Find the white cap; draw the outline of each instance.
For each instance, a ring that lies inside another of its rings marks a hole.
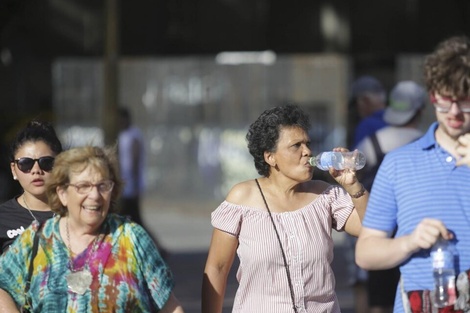
[[[385,122],[391,125],[397,126],[401,126],[409,122],[415,115],[418,111],[424,107],[426,100],[426,94],[425,89],[415,82],[413,81],[403,81],[398,83],[391,91],[389,99],[389,104],[385,110],[384,117]]]

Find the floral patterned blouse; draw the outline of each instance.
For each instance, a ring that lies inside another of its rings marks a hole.
[[[150,312],[161,309],[169,299],[174,283],[170,269],[163,260],[148,233],[139,225],[117,215],[110,214],[103,224],[102,233],[95,244],[91,242],[87,249],[73,258],[73,269],[88,267],[92,275],[91,287],[82,295],[74,293],[68,289],[66,278],[70,271],[70,254],[59,232],[59,216],[48,220],[43,225],[37,254],[34,260],[34,269],[29,294],[34,312],[90,312]],[[26,297],[24,293],[34,238],[39,226],[35,221],[10,247],[0,258],[0,288],[8,292],[19,306],[24,306]]]

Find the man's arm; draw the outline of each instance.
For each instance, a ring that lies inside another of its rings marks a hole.
[[[427,249],[431,248],[441,235],[444,239],[451,239],[452,235],[441,221],[434,219],[423,219],[411,234],[394,238],[390,238],[391,234],[387,234],[386,232],[365,227],[363,227],[356,245],[356,262],[359,267],[368,270],[388,269],[399,265],[409,258],[412,254],[422,249]]]

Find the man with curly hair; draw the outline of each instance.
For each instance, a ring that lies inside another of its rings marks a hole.
[[[470,312],[468,285],[468,278],[470,274],[470,250],[468,244],[470,240],[470,190],[468,186],[470,180],[469,151],[461,146],[467,141],[470,131],[470,38],[463,36],[455,36],[447,39],[440,43],[434,52],[425,58],[424,67],[424,77],[430,100],[435,109],[436,119],[423,137],[409,144],[388,153],[385,157],[376,176],[367,208],[362,230],[356,248],[356,263],[367,270],[385,269],[400,265],[401,281],[397,289],[394,308],[394,313],[409,312]],[[455,271],[458,275],[457,299],[451,299],[446,307],[437,309],[433,297],[434,292],[433,267],[430,250],[440,237],[455,244]],[[395,238],[390,237],[396,228]]]

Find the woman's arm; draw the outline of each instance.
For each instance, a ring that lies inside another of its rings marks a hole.
[[[12,297],[7,292],[2,289],[0,289],[0,313],[19,313],[19,311]]]
[[[348,186],[348,189],[345,188],[348,193],[349,193],[354,204],[354,209],[351,213],[345,225],[345,231],[349,234],[353,236],[358,236],[362,228],[362,221],[364,217],[369,197],[369,192],[365,189],[363,185],[358,182],[357,181],[354,185]]]
[[[238,244],[238,239],[234,236],[217,229],[214,229],[204,272],[202,288],[202,313],[218,313],[222,312],[223,303],[228,275],[233,262]]]
[[[342,170],[336,170],[330,167],[329,171],[330,175],[340,184],[351,197],[353,203],[355,208],[350,215],[345,225],[345,231],[352,236],[359,236],[362,226],[362,221],[364,217],[369,197],[369,193],[357,179],[355,170],[348,169]],[[350,151],[347,148],[338,147],[333,149],[333,151],[342,152]]]
[[[164,313],[184,313],[184,311],[181,305],[178,300],[172,292],[170,295],[170,297],[164,306],[159,312]]]

